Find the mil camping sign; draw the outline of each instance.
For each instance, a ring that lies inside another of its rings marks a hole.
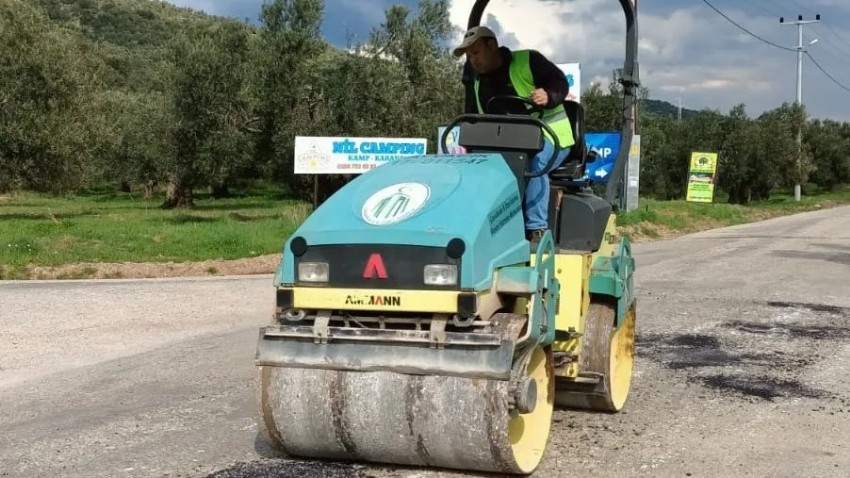
[[[426,154],[427,140],[416,138],[361,138],[339,137],[318,137],[296,136],[294,152],[295,163],[294,173],[315,175],[332,174],[359,174],[384,164],[403,158]]]

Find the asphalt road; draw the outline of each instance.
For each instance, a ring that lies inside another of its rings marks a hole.
[[[813,477],[850,477],[850,250],[850,208],[844,207],[686,236],[677,239],[636,245],[639,342],[632,396],[623,414],[608,416],[558,411],[545,461],[536,476],[644,476],[659,477],[708,476]],[[270,276],[219,279],[42,283],[0,283],[0,476],[19,477],[223,477],[254,476],[431,478],[479,475],[409,469],[283,462],[274,458],[258,441],[254,413],[255,372],[252,362],[258,327],[268,321],[273,299]]]

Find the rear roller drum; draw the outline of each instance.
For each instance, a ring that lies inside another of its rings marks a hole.
[[[258,394],[261,429],[268,440],[289,455],[332,460],[373,462],[506,473],[529,474],[539,465],[548,441],[554,404],[554,375],[551,351],[536,346],[525,369],[530,380],[512,388],[507,381],[444,376],[421,376],[382,371],[358,372],[272,367],[264,367],[260,374],[260,390]]]
[[[634,306],[628,310],[621,327],[613,331],[616,314],[616,306],[603,303],[591,303],[586,318],[583,346],[579,361],[579,372],[583,379],[598,379],[598,383],[586,382],[576,382],[566,379],[560,380],[557,384],[556,404],[563,407],[608,412],[619,412],[625,404],[630,390],[635,351],[635,310]]]

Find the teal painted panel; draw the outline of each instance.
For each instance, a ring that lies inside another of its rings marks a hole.
[[[522,207],[515,177],[501,156],[496,154],[426,156],[405,158],[368,171],[349,182],[313,212],[285,243],[281,268],[275,276],[278,283],[293,283],[295,278],[294,259],[288,247],[294,237],[304,237],[308,244],[404,244],[442,247],[455,238],[462,238],[466,244],[460,280],[462,288],[480,290],[489,289],[492,284],[492,270],[499,267],[527,262],[530,254],[529,242],[525,240]]]
[[[633,283],[633,275],[635,268],[635,262],[632,255],[629,241],[625,237],[621,241],[617,255],[610,257],[601,257],[597,259],[591,271],[589,290],[591,294],[606,295],[617,299],[617,314],[615,327],[619,327],[625,317],[626,313],[635,301]]]
[[[610,257],[599,257],[593,265],[589,282],[589,290],[591,294],[606,295],[619,298],[622,294],[622,285]]]

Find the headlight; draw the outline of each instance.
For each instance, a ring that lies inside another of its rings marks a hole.
[[[457,266],[449,264],[433,264],[431,265],[426,265],[424,269],[424,283],[427,285],[444,286],[457,284]]]
[[[298,280],[304,282],[311,282],[315,283],[328,281],[329,273],[329,267],[327,263],[307,262],[298,263]]]

